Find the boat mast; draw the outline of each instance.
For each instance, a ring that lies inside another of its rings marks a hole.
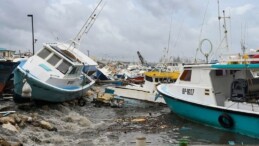
[[[164,59],[169,59],[168,58],[169,51],[171,38],[172,24],[172,19],[173,19],[171,15],[170,29],[169,31],[168,42],[167,50],[166,54],[167,54],[166,58]],[[165,61],[165,66],[168,62],[169,64],[169,60],[167,60],[167,63],[166,60]]]
[[[246,42],[245,42],[246,36],[245,36],[245,32],[243,33],[243,27],[241,23],[241,50],[242,50],[243,56],[245,54],[247,48],[246,48]],[[246,29],[246,25],[245,26],[244,29]],[[245,30],[244,31],[245,31]]]
[[[228,34],[227,28],[226,19],[230,19],[229,15],[228,17],[225,16],[225,12],[223,9],[223,16],[220,16],[220,15],[219,0],[218,1],[218,13],[219,27],[220,39],[221,41],[221,28],[220,24],[221,26],[220,21],[222,17],[223,19],[223,21],[224,25],[223,23],[224,34],[224,38],[222,39],[224,39],[226,44],[225,45],[226,50],[229,50],[228,41],[227,33]]]
[[[206,16],[209,3],[209,2],[208,0],[206,7],[206,9],[205,9],[203,18],[202,23],[201,30],[200,28],[199,42],[198,46],[196,50],[194,62],[196,65],[197,61],[197,55],[200,50],[201,52],[199,45],[201,41],[201,38],[204,24]]]
[[[223,24],[224,32],[225,37],[224,35],[225,40],[226,46],[225,46],[227,50],[229,50],[228,43],[227,30],[226,22],[226,18],[229,18],[230,20],[230,17],[226,17],[225,15],[225,11],[223,10],[224,26]]]
[[[220,19],[221,19],[220,15],[220,11],[219,0],[217,0],[218,4],[218,13],[219,27],[219,39],[221,42],[221,26]]]
[[[69,46],[68,49],[72,46],[74,45],[74,48],[76,48],[76,45],[80,45],[81,37],[82,39],[83,34],[88,32],[94,23],[97,17],[100,13],[101,12],[103,7],[100,9],[98,13],[97,12],[98,7],[99,7],[102,2],[102,0],[100,0],[100,1],[97,5],[94,10],[88,18],[86,22],[85,22],[83,26],[76,36],[72,41]]]

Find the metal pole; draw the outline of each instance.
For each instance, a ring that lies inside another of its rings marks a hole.
[[[32,40],[33,52],[33,56],[34,54],[34,30],[33,19],[33,15],[31,14],[26,15],[29,17],[31,17],[32,29]]]

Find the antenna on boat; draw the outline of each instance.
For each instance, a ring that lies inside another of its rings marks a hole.
[[[226,19],[227,18],[231,19],[229,18],[231,17],[227,17],[225,16],[225,12],[223,9],[223,17],[221,18],[224,18],[224,26],[223,24],[224,31],[224,35],[226,36],[224,36],[226,43],[226,47],[228,51],[229,47],[228,49],[228,43],[227,32]]]
[[[225,41],[225,44],[224,49],[229,50],[228,39],[228,34],[226,22],[226,18],[228,19],[232,18],[230,16],[226,16],[225,13],[224,9],[223,12],[223,16],[220,15],[220,11],[219,0],[217,0],[218,4],[218,12],[219,28],[219,36],[220,40],[219,44],[213,53],[214,56],[216,53],[221,47],[224,41]],[[224,36],[222,40],[221,36],[221,18],[223,18],[223,22]],[[231,23],[230,21],[230,25],[231,27]]]
[[[200,41],[199,45],[199,49],[201,53],[205,56],[206,60],[206,63],[208,63],[208,58],[212,51],[213,47],[211,41],[208,39],[202,39],[204,40]],[[202,48],[202,46],[205,41],[207,41],[209,43],[210,47],[208,52],[204,52]]]
[[[172,26],[172,15],[171,17],[170,28],[169,32],[168,41],[167,54],[168,56],[170,45],[171,36]],[[168,57],[167,55],[166,57]]]
[[[225,39],[226,46],[225,46],[227,50],[229,50],[228,41],[227,35],[228,31],[227,32],[226,18],[230,19],[230,16],[225,16],[225,10],[223,10],[223,16],[220,16],[220,13],[219,0],[217,1],[218,3],[218,13],[219,27],[220,41],[221,39],[221,25],[220,21],[222,17],[223,19],[223,21],[224,25],[223,23],[224,34],[224,38],[222,39]]]
[[[208,3],[207,3],[203,18],[202,25],[200,32],[199,38],[199,42],[201,42],[201,38],[204,24],[206,16],[209,3],[209,0]],[[197,63],[197,55],[199,51],[201,51],[199,46],[196,50],[194,62]],[[199,43],[198,46],[200,45]]]
[[[219,0],[217,0],[218,4],[218,13],[219,27],[219,40],[221,40],[221,27],[220,18],[221,20],[220,13],[220,9]]]
[[[241,49],[243,53],[243,55],[244,55],[247,48],[245,46],[245,38],[246,40],[245,35],[245,31],[243,34],[243,30],[242,25],[241,23]],[[246,23],[245,25],[245,30],[246,28]]]
[[[81,37],[82,39],[83,34],[89,32],[90,29],[94,23],[97,17],[100,13],[102,11],[103,7],[98,11],[100,12],[96,13],[96,12],[99,6],[101,5],[102,1],[103,0],[100,0],[100,1],[97,5],[94,10],[88,18],[86,22],[85,22],[83,26],[76,36],[72,41],[68,48],[70,48],[73,44],[76,48],[76,45],[80,45]]]

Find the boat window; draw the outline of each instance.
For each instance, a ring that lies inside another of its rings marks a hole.
[[[42,51],[38,53],[38,56],[44,59],[52,52],[47,49],[43,49]]]
[[[155,82],[158,82],[160,80],[157,78],[155,78]]]
[[[162,78],[159,80],[163,83],[169,83],[170,81],[170,79],[168,78]]]
[[[55,46],[51,46],[52,48],[64,56],[71,61],[75,62],[76,60],[75,56],[68,51],[66,50],[61,50],[59,47]]]
[[[47,63],[48,61],[51,65],[55,66],[61,59],[60,57],[55,54],[53,56],[52,55],[50,59],[48,59],[48,60]]]
[[[193,70],[184,70],[184,71],[181,76],[180,79],[181,80],[186,81],[190,81],[191,79],[191,71]]]
[[[226,70],[217,70],[215,71],[216,75],[217,76],[222,76],[226,75]]]
[[[148,76],[145,76],[145,79],[148,81],[153,82],[153,78]]]
[[[70,72],[69,74],[73,74],[77,73],[78,69],[77,67],[73,67],[73,68]]]
[[[57,68],[58,70],[64,74],[66,74],[69,69],[69,67],[72,65],[68,64],[70,63],[64,60]]]

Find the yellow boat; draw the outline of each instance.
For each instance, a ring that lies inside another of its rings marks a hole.
[[[178,77],[180,73],[180,71],[165,72],[155,71],[149,71],[151,72],[146,72],[144,73],[145,77],[145,80],[149,81],[158,82],[172,82],[176,81],[176,80]]]
[[[154,71],[150,71],[143,73],[145,82],[142,84],[138,85],[134,84],[130,84],[126,86],[122,86],[108,87],[106,88],[113,90],[115,94],[121,97],[125,97],[126,98],[140,100],[149,102],[153,102],[164,103],[165,105],[165,102],[163,98],[159,98],[157,97],[161,97],[157,95],[156,87],[161,83],[171,83],[175,82],[180,74],[180,68],[179,70],[169,71],[157,71],[159,70]]]

